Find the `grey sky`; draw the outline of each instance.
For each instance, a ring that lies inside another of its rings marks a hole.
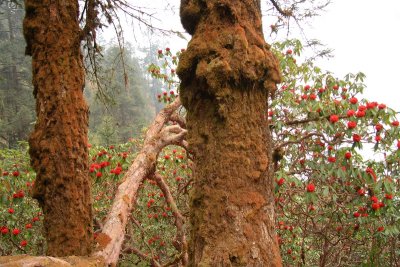
[[[311,21],[308,25],[303,25],[307,39],[317,39],[334,50],[334,57],[330,59],[319,60],[317,64],[324,69],[332,71],[335,75],[342,78],[348,72],[363,72],[367,74],[365,96],[371,100],[385,103],[396,110],[400,110],[400,86],[397,80],[400,70],[399,64],[400,60],[399,48],[400,44],[400,0],[383,0],[379,1],[367,0],[333,0],[325,12]],[[155,13],[160,21],[153,20],[154,25],[162,28],[183,31],[179,18],[179,0],[151,0],[145,5],[150,13]],[[174,49],[179,49],[186,46],[186,42],[180,38],[165,37],[170,46]],[[132,32],[126,31],[126,39],[134,43]],[[299,34],[295,35],[297,26],[293,26],[291,37],[301,38]],[[143,7],[143,0],[131,0],[130,2]],[[264,28],[271,24],[270,18],[265,17]],[[267,37],[267,42],[271,42]]]
[[[400,67],[399,68],[400,58],[399,46],[400,44],[400,1],[396,0],[383,0],[379,1],[367,0],[333,0],[333,3],[328,7],[326,12],[314,20],[312,27],[305,32],[320,40],[334,50],[334,57],[328,60],[321,60],[319,63],[320,66],[333,72],[337,75],[341,76],[349,72],[363,72],[367,75],[365,95],[369,99],[385,103],[396,110],[400,112],[400,86],[396,79],[399,77]]]

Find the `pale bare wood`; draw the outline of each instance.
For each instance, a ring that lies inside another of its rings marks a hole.
[[[152,124],[147,131],[143,147],[127,172],[117,190],[113,204],[102,229],[102,233],[110,237],[109,243],[101,250],[94,253],[93,255],[103,257],[105,260],[106,264],[114,265],[118,262],[119,256],[125,235],[125,229],[136,198],[138,189],[143,180],[154,173],[156,165],[157,156],[165,146],[173,144],[181,144],[187,131],[178,125],[165,126],[173,113],[181,105],[178,97],[175,101],[163,109],[157,116]]]

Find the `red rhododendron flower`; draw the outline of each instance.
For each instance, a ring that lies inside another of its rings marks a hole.
[[[1,231],[0,232],[4,235],[8,233],[9,231],[7,227],[3,226],[2,228],[1,226]]]
[[[365,111],[357,111],[356,113],[356,117],[360,118],[365,116]]]
[[[358,195],[363,196],[365,195],[365,190],[362,188],[361,188],[357,191]]]
[[[367,109],[373,109],[379,104],[376,102],[367,102],[366,105]]]
[[[352,110],[348,110],[347,112],[347,116],[349,117],[354,116],[355,112],[355,111],[351,109]]]
[[[349,121],[347,124],[347,125],[349,129],[352,129],[356,128],[357,124],[357,122],[353,121]]]
[[[17,235],[20,234],[21,231],[17,228],[13,229],[12,233],[13,235]]]
[[[381,111],[382,110],[386,108],[386,105],[384,104],[379,104],[378,107]]]
[[[368,108],[366,106],[362,105],[361,105],[358,107],[358,111],[364,111]]]
[[[376,196],[372,196],[370,199],[372,202],[377,203],[378,202],[378,198]]]
[[[328,161],[332,163],[335,163],[336,162],[336,158],[332,156],[330,156],[329,158],[328,156]]]
[[[314,192],[315,190],[315,185],[312,183],[311,183],[307,185],[307,192]]]
[[[380,208],[380,204],[378,203],[372,203],[372,209],[376,211],[377,210]]]
[[[349,102],[352,104],[356,104],[358,101],[359,100],[355,97],[353,97],[349,99]]]
[[[385,194],[385,198],[389,200],[392,200],[393,199],[393,195],[391,194]]]
[[[335,123],[339,120],[339,116],[337,115],[331,115],[329,120],[330,120],[331,123]]]
[[[361,136],[357,134],[353,134],[353,141],[356,142],[360,142],[361,140]]]

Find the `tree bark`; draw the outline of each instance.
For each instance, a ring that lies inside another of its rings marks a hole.
[[[187,111],[187,124],[189,145],[194,154],[195,169],[193,190],[191,197],[190,266],[281,266],[281,259],[274,229],[274,204],[273,200],[270,141],[266,118],[268,93],[273,93],[281,79],[277,62],[263,38],[260,5],[260,0],[181,0],[181,20],[184,27],[193,36],[186,51],[181,55],[178,70],[178,74],[181,79],[180,94],[181,100]]]
[[[37,118],[35,128],[29,139],[31,163],[37,174],[32,196],[38,200],[45,216],[44,222],[47,245],[47,254],[52,256],[89,255],[92,247],[92,234],[91,181],[88,174],[88,143],[87,139],[88,123],[88,108],[83,96],[84,78],[84,73],[80,43],[80,30],[78,22],[79,9],[77,0],[45,0],[41,1],[25,0],[26,13],[24,21],[24,35],[27,43],[26,54],[32,56],[33,81]]]

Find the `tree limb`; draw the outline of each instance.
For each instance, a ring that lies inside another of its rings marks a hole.
[[[119,186],[112,206],[104,224],[102,233],[110,237],[109,243],[101,250],[94,253],[93,256],[102,256],[105,260],[106,264],[116,265],[118,261],[125,234],[125,229],[136,197],[139,186],[145,178],[153,174],[155,170],[157,157],[161,150],[168,145],[182,142],[187,131],[176,125],[164,127],[165,123],[167,123],[171,115],[180,105],[180,101],[178,97],[175,101],[166,107],[156,116],[155,120],[149,128],[147,132],[143,147],[126,173],[121,184]]]
[[[156,173],[150,178],[155,181],[163,193],[166,201],[171,208],[172,211],[175,218],[175,225],[177,229],[177,233],[175,239],[174,246],[181,252],[182,262],[182,266],[188,266],[188,245],[186,239],[184,227],[185,222],[184,218],[180,212],[174,199],[168,186],[163,177],[160,174]]]

